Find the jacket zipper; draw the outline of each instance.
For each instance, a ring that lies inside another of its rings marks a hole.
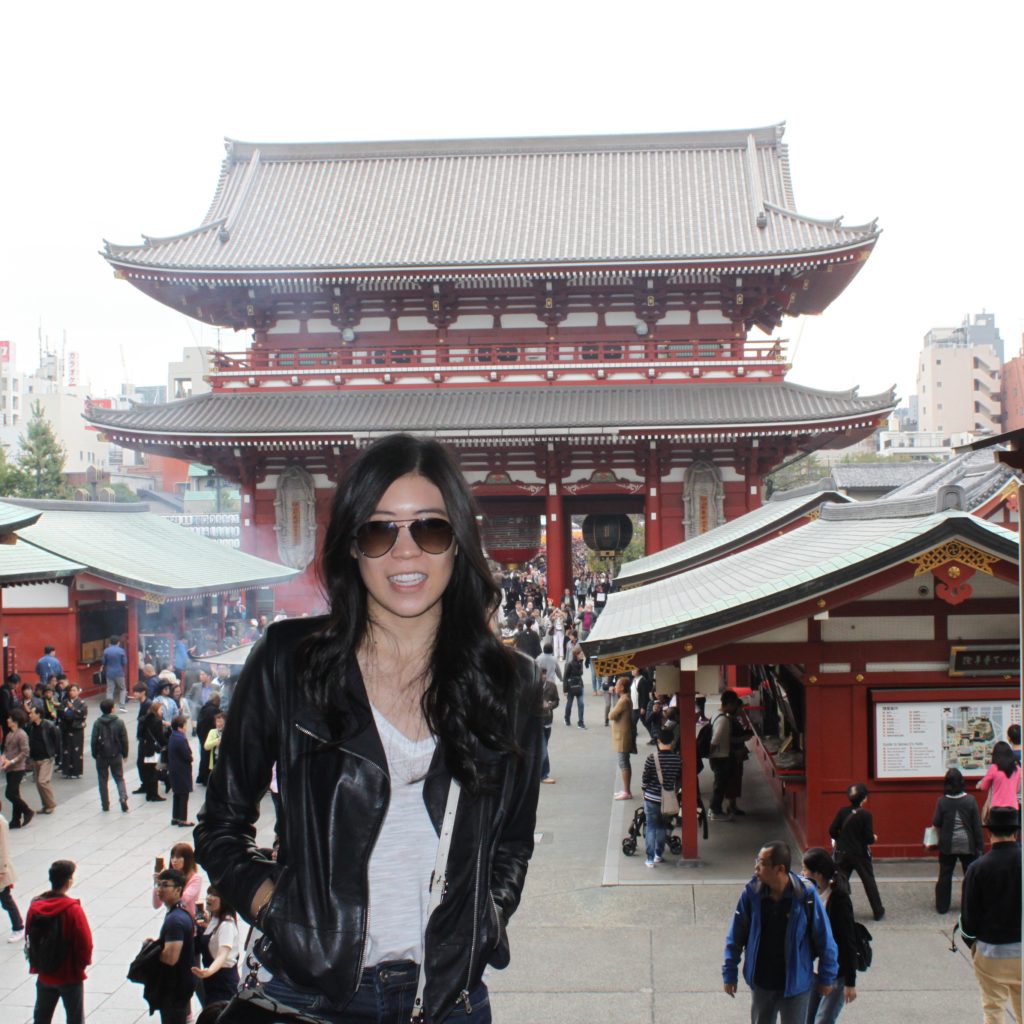
[[[469,996],[469,985],[472,980],[472,975],[478,936],[480,891],[480,879],[482,855],[482,838],[478,845],[475,872],[473,930],[465,987],[458,995],[458,1001],[462,1003],[465,1012],[468,1016],[473,1012]],[[483,818],[483,809],[481,804],[480,817]],[[482,819],[480,823],[482,829]]]
[[[367,894],[366,912],[364,916],[361,938],[360,954],[355,979],[355,987],[358,988],[365,962],[368,942],[368,928],[370,916],[370,907],[368,873],[369,859],[375,845],[386,814],[385,810],[385,816],[378,819],[371,838],[371,842],[363,864],[363,877],[364,889]],[[364,761],[378,770],[384,776],[388,786],[388,802],[390,802],[390,779],[386,772],[375,762],[359,754],[341,747],[349,755]],[[319,743],[324,743],[323,739],[300,725],[296,723],[295,728],[300,732]]]

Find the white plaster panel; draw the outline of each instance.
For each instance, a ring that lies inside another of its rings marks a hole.
[[[683,310],[673,310],[666,313],[658,322],[659,325],[688,325],[691,321],[691,315],[689,311]]]
[[[698,311],[698,324],[732,324],[719,310],[704,309]]]
[[[973,592],[973,597],[983,598],[1016,597],[1018,590],[1016,585],[993,576],[978,572],[970,579],[969,583]]]
[[[276,491],[280,474],[276,473],[268,473],[265,479],[256,485],[256,490],[261,492],[268,491]],[[312,480],[317,490],[326,489],[332,489],[336,486],[323,471],[316,473],[311,473]]]
[[[340,333],[335,326],[329,319],[321,318],[314,318],[307,321],[307,330],[311,333],[319,332],[339,334]]]
[[[391,330],[391,320],[387,317],[369,317],[361,319],[354,329],[359,333],[370,332],[383,332]]]
[[[619,382],[624,381],[635,382],[647,379],[644,374],[637,372],[629,372],[617,373],[609,372],[607,375],[607,380]]]
[[[929,573],[906,579],[871,594],[866,600],[872,601],[881,600],[896,600],[900,601],[915,600],[931,600],[933,596],[932,589],[933,578]],[[926,594],[918,593],[921,587],[926,587]]]
[[[605,323],[609,326],[627,326],[632,327],[636,326],[639,321],[633,312],[625,311],[610,311],[605,314]]]
[[[542,328],[546,326],[543,321],[533,314],[519,313],[510,313],[501,315],[501,327],[530,328]]]
[[[823,663],[819,665],[819,672],[822,674],[839,674],[851,672],[851,663]]]
[[[681,482],[685,479],[686,466],[675,466],[670,469],[669,473],[661,477],[661,481],[663,484],[667,482]]]
[[[949,640],[979,640],[1013,638],[1018,637],[1019,621],[1016,615],[958,615],[949,615],[947,628]]]
[[[300,321],[296,319],[290,319],[288,320],[280,320],[274,325],[267,329],[267,334],[270,336],[294,334],[298,332],[300,328]]]
[[[895,640],[907,640],[928,641],[934,639],[934,623],[931,616],[900,616],[896,617],[833,617],[821,623],[821,637],[824,642]]]
[[[493,316],[486,314],[464,314],[457,317],[450,326],[449,330],[472,330],[489,329],[493,326],[494,320]]]
[[[435,329],[434,325],[424,316],[403,316],[398,318],[398,327],[399,331],[427,331]]]
[[[798,620],[743,639],[740,644],[765,643],[795,643],[806,642],[808,638],[807,620]]]
[[[723,482],[737,482],[741,483],[745,480],[744,476],[731,465],[728,464],[722,465],[716,463],[720,472],[720,475]]]
[[[598,316],[597,312],[574,312],[567,315],[566,319],[561,322],[560,326],[567,327],[596,327],[598,324]]]
[[[934,662],[867,662],[865,666],[866,672],[928,672],[947,671],[949,667],[948,661]]]
[[[27,609],[46,608],[65,609],[69,607],[69,586],[54,582],[46,582],[3,588],[3,606],[7,609]]]

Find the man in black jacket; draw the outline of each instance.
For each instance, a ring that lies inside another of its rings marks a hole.
[[[868,797],[867,787],[862,782],[849,786],[847,794],[850,805],[838,811],[829,829],[829,834],[835,841],[836,864],[849,881],[851,874],[856,871],[863,885],[876,922],[884,918],[885,912],[875,879],[870,848],[878,839],[873,830],[873,820],[871,814],[864,806]]]
[[[107,812],[110,808],[108,785],[108,775],[114,779],[122,812],[128,813],[128,795],[124,779],[123,764],[129,753],[129,745],[127,731],[123,721],[114,712],[115,704],[113,699],[107,698],[100,703],[101,716],[94,724],[91,736],[91,754],[95,761],[102,811]]]
[[[960,924],[961,931],[966,939],[973,940],[973,967],[981,991],[985,1023],[1003,1022],[1007,1001],[1011,1002],[1015,1019],[1021,1022],[1021,917],[1022,913],[1021,850],[1014,838],[1020,819],[1017,809],[1009,807],[993,807],[987,824],[992,840],[991,851],[970,865],[963,879]]]
[[[29,757],[34,774],[35,784],[42,804],[41,813],[50,815],[57,806],[51,781],[56,757],[59,749],[59,730],[55,723],[44,718],[40,708],[34,705],[28,709],[29,723],[26,728],[29,741]]]

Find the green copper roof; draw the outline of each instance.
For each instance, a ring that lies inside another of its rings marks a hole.
[[[19,540],[13,544],[0,544],[0,585],[7,585],[42,582],[69,577],[83,570],[84,566]]]
[[[0,533],[7,533],[15,531],[36,521],[40,515],[38,511],[0,501]]]
[[[130,505],[99,505],[71,502],[33,502],[34,507],[43,512],[37,523],[19,532],[21,537],[36,547],[81,564],[88,571],[112,583],[167,596],[182,596],[279,583],[296,576],[296,570],[231,549],[198,535],[159,516]]]
[[[830,516],[850,514],[848,518],[821,518],[797,530],[737,553],[641,587],[613,594],[583,646],[589,656],[608,656],[668,644],[732,625],[811,598],[875,573],[956,536],[1017,564],[1017,534],[965,512],[948,511],[905,518],[853,518],[862,512],[855,505],[825,506]]]

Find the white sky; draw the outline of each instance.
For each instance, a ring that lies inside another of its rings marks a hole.
[[[437,0],[432,3],[182,0],[172,4],[62,3],[12,6],[5,14],[0,56],[4,140],[0,170],[0,338],[15,341],[22,370],[35,367],[38,324],[53,346],[77,350],[93,394],[115,393],[123,378],[121,352],[133,383],[163,383],[168,362],[189,344],[217,344],[216,332],[164,307],[114,278],[98,252],[105,237],[125,244],[199,225],[215,188],[225,136],[251,141],[344,140],[647,132],[753,127],[785,120],[798,211],[858,224],[877,217],[884,233],[865,268],[823,316],[788,322],[785,334],[798,343],[790,380],[818,387],[875,393],[895,383],[903,400],[913,390],[916,353],[927,328],[958,325],[965,313],[994,312],[1009,356],[1018,353],[1024,322],[1024,228],[1020,48],[1024,33],[1024,3],[924,3],[684,2],[623,3],[521,0],[513,4]],[[246,337],[223,331],[222,348],[240,350]]]

